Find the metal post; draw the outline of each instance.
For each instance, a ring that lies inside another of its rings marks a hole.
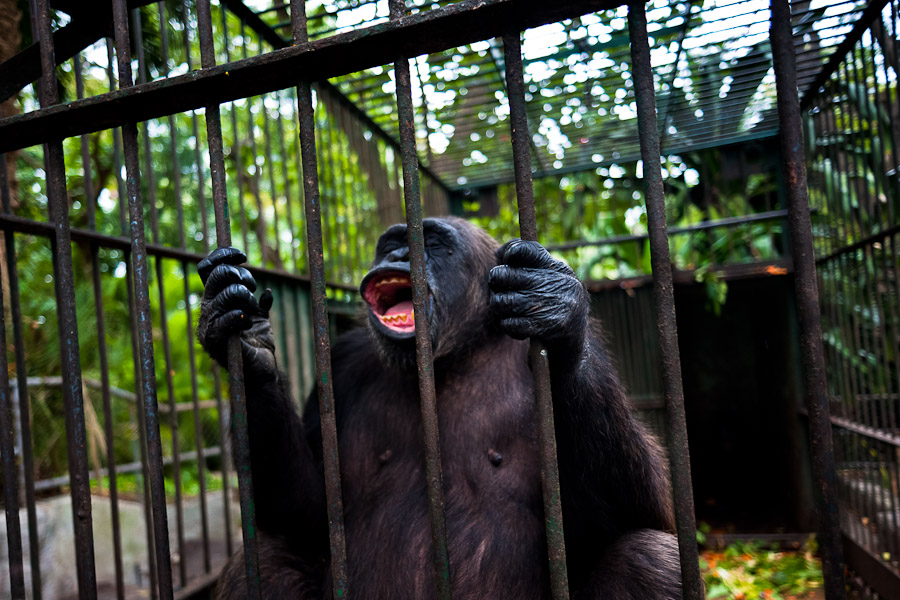
[[[109,485],[111,524],[113,540],[116,595],[119,600],[124,599],[124,586],[122,560],[122,551],[114,445],[113,422],[110,391],[108,357],[106,342],[105,320],[98,251],[100,246],[95,243],[90,246],[91,266],[98,340],[98,348],[101,377],[102,403],[104,418],[104,432],[107,454],[107,466]],[[81,140],[83,179],[83,186],[90,230],[96,230],[96,210],[90,158],[88,135],[82,135]],[[80,99],[84,97],[84,88],[82,72],[81,55],[77,54],[74,60],[77,96]]]
[[[131,242],[132,269],[138,328],[137,332],[140,368],[144,426],[147,447],[156,567],[160,598],[167,599],[173,598],[171,563],[169,547],[161,442],[160,436],[149,290],[149,278],[140,183],[137,128],[135,123],[127,123],[122,128],[127,178],[127,189]],[[120,88],[133,87],[128,22],[128,9],[126,0],[113,0],[113,15]]]
[[[318,169],[316,154],[315,127],[311,87],[309,81],[301,81],[297,87],[300,140],[307,233],[307,240],[313,325],[315,334],[315,359],[317,388],[323,443],[323,455],[331,560],[332,587],[335,598],[347,598],[349,587],[343,509],[331,363],[331,353],[326,295]],[[291,0],[291,23],[293,43],[297,45],[308,43],[305,0]]]
[[[54,237],[52,242],[58,317],[58,331],[60,343],[68,455],[68,465],[70,476],[79,599],[97,598],[89,479],[77,324],[75,290],[68,212],[69,208],[66,185],[62,138],[54,138],[45,143],[46,178],[50,218],[54,228]],[[34,0],[32,4],[32,17],[40,48],[41,70],[39,93],[41,108],[48,108],[59,103],[49,1],[45,0]]]
[[[639,0],[629,5],[628,16],[632,58],[632,73],[634,81],[650,242],[654,296],[656,307],[658,336],[666,403],[670,459],[682,577],[683,595],[686,600],[700,600],[705,596],[699,568],[693,496],[682,384],[671,266],[668,240],[653,78],[651,66],[646,14],[644,2]]]
[[[233,439],[235,446],[235,466],[238,474],[244,554],[248,598],[260,598],[257,531],[254,507],[246,400],[240,335],[233,335],[228,342],[228,367],[231,402]],[[231,246],[230,220],[227,202],[223,143],[219,104],[211,104],[206,107],[206,119],[216,230],[217,246],[221,248]],[[200,0],[197,4],[202,68],[206,69],[215,66],[215,50],[213,41],[211,12],[209,0]]]
[[[791,23],[791,12],[788,0],[771,0],[771,34],[785,177],[788,184],[789,217],[794,265],[799,335],[804,374],[806,408],[808,412],[813,473],[817,484],[819,516],[819,541],[823,565],[826,599],[833,600],[844,597],[844,573],[835,463],[828,399],[816,271],[807,192],[807,182]]]
[[[542,344],[533,339],[529,349],[529,360],[534,380],[536,415],[539,432],[542,485],[551,585],[554,600],[563,600],[569,598],[569,592],[559,474],[548,355]],[[507,88],[510,108],[510,121],[521,239],[537,242],[537,230],[532,178],[530,146],[531,142],[527,120],[520,32],[515,31],[504,34],[503,39]]]
[[[438,421],[434,377],[432,344],[427,314],[428,293],[419,176],[419,163],[416,148],[414,111],[411,90],[409,59],[401,55],[394,64],[402,166],[412,289],[413,310],[420,317],[415,319],[416,356],[420,401],[425,441],[425,467],[431,528],[435,583],[438,598],[449,600],[451,596],[450,570],[445,517]],[[405,9],[403,0],[390,0],[390,14],[392,19],[402,19]]]

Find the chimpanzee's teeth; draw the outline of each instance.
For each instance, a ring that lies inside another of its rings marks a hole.
[[[409,279],[405,277],[394,277],[380,280],[375,283],[375,288],[388,284],[409,284]]]
[[[407,325],[414,322],[414,310],[409,313],[401,313],[394,315],[379,315],[379,317],[385,324],[398,325]]]

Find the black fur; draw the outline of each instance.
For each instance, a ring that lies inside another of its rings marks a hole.
[[[666,472],[659,448],[632,414],[603,345],[597,325],[587,319],[587,295],[570,270],[532,242],[513,242],[497,256],[498,245],[480,230],[459,219],[425,220],[431,309],[428,315],[432,331],[453,598],[549,599],[549,581],[531,376],[527,359],[528,343],[509,336],[536,335],[549,346],[570,582],[573,597],[612,600],[680,600],[680,577]],[[351,594],[356,598],[431,598],[434,594],[424,469],[424,448],[412,341],[385,335],[370,318],[369,330],[358,329],[342,337],[332,349],[333,374]],[[285,376],[257,357],[245,367],[255,499],[261,540],[261,577],[265,598],[322,598],[331,596],[318,403],[313,393],[301,422],[293,410]],[[215,297],[231,289],[220,282],[204,301],[199,330],[204,344],[248,327],[221,318],[233,307]],[[404,269],[406,227],[394,226],[380,240],[373,268]],[[270,354],[270,337],[261,332],[262,311],[247,304],[246,295],[231,292],[240,311],[257,312],[244,336],[244,352]],[[243,561],[238,555],[226,566],[217,593],[220,599],[242,598]],[[505,275],[487,275],[500,260]],[[230,275],[237,284],[243,272]]]

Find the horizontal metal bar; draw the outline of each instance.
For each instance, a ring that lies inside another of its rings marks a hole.
[[[866,237],[841,248],[823,257],[816,259],[816,264],[821,264],[827,262],[845,254],[853,252],[882,241],[888,237],[892,237],[900,233],[900,223],[889,228]]]
[[[8,214],[0,214],[0,230],[31,234],[50,238],[54,233],[53,225],[45,222],[36,221]],[[86,229],[71,228],[71,240],[78,242],[91,242],[103,247],[118,249],[124,251],[130,251],[130,238],[105,234]],[[195,264],[204,258],[204,255],[159,244],[153,244],[148,243],[146,247],[148,255],[188,261]],[[246,266],[256,276],[270,277],[286,281],[309,285],[309,278],[304,276],[278,269]],[[338,282],[327,283],[329,288],[353,292],[359,289],[355,286]]]
[[[731,227],[749,223],[770,221],[783,219],[788,215],[787,210],[775,210],[749,215],[700,222],[685,226],[668,228],[669,237],[680,234],[725,227]],[[585,240],[546,246],[547,250],[554,251],[570,250],[585,247],[593,247],[618,244],[626,242],[650,239],[648,234],[640,234],[638,235],[629,235],[615,236],[594,241]]]
[[[846,533],[842,535],[843,549],[847,562],[847,566],[861,576],[866,584],[874,589],[883,598],[900,598],[900,576],[874,554],[852,539]]]
[[[116,127],[128,122],[141,121],[292,87],[299,73],[307,80],[317,81],[390,63],[401,53],[427,54],[489,38],[502,28],[513,27],[524,29],[618,6],[619,2],[608,0],[560,0],[550,3],[537,0],[463,0],[451,5],[399,19],[229,63],[72,102],[5,118],[0,121],[0,152],[36,145],[47,139],[73,136]]]
[[[724,281],[741,280],[760,277],[783,276],[793,272],[793,266],[790,258],[785,258],[774,261],[757,262],[729,265],[711,269],[711,273],[715,274],[719,279]],[[584,283],[590,292],[600,292],[615,289],[635,289],[652,283],[652,276],[648,274],[631,278],[615,280],[589,280]],[[673,270],[673,282],[677,285],[692,285],[698,283],[695,277],[696,269],[689,270]]]
[[[27,377],[27,383],[28,387],[62,387],[62,378],[58,376],[54,377]],[[137,403],[139,399],[136,393],[111,386],[108,390],[111,396]],[[185,412],[193,410],[193,402],[180,402],[175,404],[175,412]],[[102,382],[97,380],[87,378],[83,378],[83,382],[87,387],[95,389],[102,390],[103,386]],[[205,409],[216,408],[216,399],[199,401],[199,409]],[[167,413],[171,411],[170,405],[160,405],[160,413]],[[18,387],[18,382],[10,381],[10,389],[15,391]]]
[[[61,476],[42,480],[35,482],[35,491],[45,491],[68,485],[70,480],[68,475]],[[140,461],[115,465],[115,470],[116,474],[141,472],[143,468]],[[179,458],[179,463],[194,462],[197,460],[198,455],[197,451],[181,452]],[[213,446],[204,449],[202,454],[204,458],[211,457],[219,457],[222,453],[221,447],[217,446]],[[108,468],[90,469],[90,478],[95,479],[98,473],[103,477],[109,474]],[[174,457],[163,457],[163,465],[168,466],[175,463]]]
[[[860,424],[848,419],[832,416],[830,420],[833,426],[862,435],[868,438],[880,441],[894,446],[900,448],[900,436],[886,432],[880,429]],[[801,413],[808,417],[808,412],[804,409]]]

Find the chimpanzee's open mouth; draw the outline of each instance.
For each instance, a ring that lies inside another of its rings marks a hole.
[[[415,317],[413,309],[411,283],[409,273],[400,271],[385,271],[374,275],[363,285],[363,297],[368,304],[374,317],[390,332],[400,334],[413,334],[415,329]]]

